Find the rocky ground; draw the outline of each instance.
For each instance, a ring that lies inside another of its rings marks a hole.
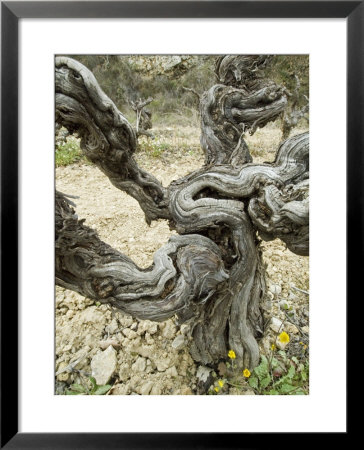
[[[204,393],[203,381],[206,377],[206,368],[194,364],[189,354],[183,327],[179,328],[173,319],[160,323],[138,320],[60,287],[56,287],[56,349],[55,362],[57,394],[64,394],[67,387],[73,383],[81,383],[84,378],[92,374],[99,385],[112,384],[110,395],[132,394],[147,395],[191,395]],[[87,225],[96,229],[103,240],[130,257],[141,267],[148,267],[153,261],[153,253],[167,241],[172,233],[165,221],[153,222],[150,227],[145,223],[143,213],[135,200],[113,187],[107,178],[94,166],[83,163],[56,168],[56,187],[62,192],[76,196],[77,212],[80,218],[85,218]],[[308,258],[293,255],[279,240],[263,244],[264,257],[267,267],[269,292],[263,307],[267,325],[265,335],[260,343],[262,352],[268,354],[278,331],[286,331],[290,336],[291,340],[286,350],[291,355],[302,356],[303,346],[308,345],[308,305],[309,273]],[[139,164],[155,175],[165,185],[201,166],[204,158],[198,147],[198,131],[194,129],[185,129],[184,137],[173,134],[173,130],[161,130],[156,140],[137,155]],[[248,140],[256,162],[273,160],[280,138],[279,129],[263,129]],[[242,389],[232,388],[225,390],[225,394],[255,394],[248,386]],[[169,151],[166,144],[172,135],[174,140],[173,151]],[[176,144],[180,151],[175,151]]]

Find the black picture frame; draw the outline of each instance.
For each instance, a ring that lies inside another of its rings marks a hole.
[[[363,277],[363,259],[359,261],[353,256],[363,251],[363,196],[364,102],[364,1],[195,1],[191,2],[175,1],[129,1],[117,2],[97,1],[91,2],[71,1],[5,2],[1,3],[1,312],[1,448],[12,449],[27,449],[44,448],[48,449],[85,448],[91,449],[182,448],[241,448],[256,447],[259,441],[254,433],[193,433],[65,433],[18,433],[18,393],[15,388],[18,370],[17,340],[18,324],[11,323],[11,346],[7,341],[10,324],[8,318],[18,316],[18,252],[18,55],[19,51],[18,34],[18,21],[23,18],[266,18],[347,18],[347,24],[347,204],[347,302],[354,294],[356,282]],[[10,294],[13,301],[5,301]],[[263,438],[270,440],[267,432]]]

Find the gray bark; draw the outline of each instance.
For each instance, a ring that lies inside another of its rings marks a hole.
[[[171,238],[166,246],[156,252],[153,265],[147,269],[141,269],[131,260],[102,242],[94,231],[85,226],[78,218],[64,195],[56,192],[56,283],[102,302],[106,302],[135,317],[160,321],[177,314],[180,323],[189,322],[192,338],[191,354],[196,361],[211,365],[226,357],[229,349],[234,349],[239,366],[254,368],[260,359],[257,339],[264,332],[260,306],[265,294],[265,281],[259,242],[281,238],[294,253],[308,255],[308,132],[282,142],[273,164],[254,164],[243,137],[246,130],[252,131],[281,115],[286,103],[285,89],[261,78],[260,67],[268,62],[265,56],[219,58],[217,66],[217,75],[221,84],[213,87],[200,98],[201,124],[201,143],[206,155],[205,166],[164,188],[156,178],[139,168],[133,157],[136,146],[136,138],[134,130],[108,97],[101,90],[94,76],[81,64],[69,58],[56,57],[56,120],[72,133],[78,133],[83,151],[116,187],[126,192],[139,202],[148,223],[155,219],[168,219],[170,227],[180,234]]]

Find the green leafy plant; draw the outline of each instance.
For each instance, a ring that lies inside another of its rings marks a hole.
[[[249,385],[260,395],[306,395],[308,392],[307,380],[308,382],[309,367],[308,362],[303,363],[298,361],[297,357],[288,358],[284,351],[280,351],[269,360],[262,354],[260,363],[253,371],[248,381]]]
[[[242,370],[233,364],[237,354],[231,349],[228,354],[230,361],[225,362],[226,371],[225,378],[218,380],[215,372],[213,374],[215,381],[210,387],[208,394],[224,394],[224,386],[228,385],[238,389],[240,391],[246,391],[248,386],[253,389],[254,393],[260,395],[308,395],[309,364],[307,359],[303,358],[300,360],[295,356],[289,357],[284,350],[276,351],[276,347],[273,343],[269,357],[263,354],[261,357],[259,365],[251,372],[248,368]],[[288,343],[290,340],[289,335],[285,332],[283,332],[277,337],[281,343]]]
[[[55,159],[56,167],[69,165],[79,161],[80,159],[84,158],[82,154],[81,150],[77,141],[73,140],[68,140],[61,144],[57,144],[55,154]]]
[[[110,390],[112,386],[107,384],[105,385],[97,385],[96,381],[94,377],[90,376],[89,379],[90,385],[91,383],[91,388],[86,384],[79,384],[75,383],[69,386],[71,387],[65,391],[66,395],[104,395]]]
[[[145,151],[148,155],[154,158],[159,158],[162,154],[165,151],[169,149],[169,148],[168,144],[162,142],[161,143],[159,139],[154,140],[156,141],[149,141],[151,140],[143,141],[142,142],[140,146],[141,150]]]

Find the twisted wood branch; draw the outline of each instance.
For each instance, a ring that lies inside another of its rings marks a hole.
[[[147,269],[140,269],[128,258],[100,241],[96,234],[79,221],[64,195],[56,195],[56,283],[103,302],[107,302],[136,317],[163,320],[177,313],[180,322],[190,322],[193,339],[191,354],[198,361],[209,364],[225,358],[229,347],[235,350],[239,363],[252,368],[259,362],[258,338],[264,330],[259,306],[265,294],[265,282],[257,231],[262,239],[281,238],[291,250],[299,254],[308,254],[308,133],[287,140],[280,147],[274,164],[253,164],[243,136],[245,130],[263,125],[281,113],[287,100],[283,89],[259,78],[259,66],[266,63],[266,57],[254,57],[228,57],[220,60],[216,70],[222,81],[229,80],[234,86],[216,85],[201,97],[201,142],[206,154],[206,164],[202,168],[164,188],[158,180],[138,167],[133,157],[137,140],[132,127],[101,90],[92,74],[78,62],[62,57],[56,59],[56,120],[72,132],[79,134],[83,151],[109,178],[115,186],[137,199],[148,221],[160,218],[166,219],[181,235],[171,238],[167,245],[156,252],[153,265]]]

